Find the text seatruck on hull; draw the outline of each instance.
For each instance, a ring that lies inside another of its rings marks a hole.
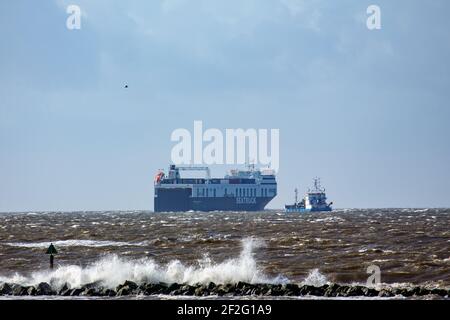
[[[167,177],[163,171],[159,171],[155,177],[154,194],[154,212],[161,212],[206,211],[259,211],[264,210],[265,206],[277,195],[277,185],[275,171],[267,169],[263,170],[255,169],[254,165],[249,165],[247,170],[231,170],[229,174],[222,178],[211,178],[209,168],[207,167],[182,166],[170,165]],[[201,170],[206,172],[206,178],[182,178],[180,174],[181,170]]]
[[[314,187],[311,189],[309,189],[304,198],[299,202],[298,199],[298,191],[299,190],[295,189],[295,203],[292,205],[285,205],[285,212],[313,212],[332,211],[332,207],[330,206],[334,203],[326,203],[327,197],[326,199],[325,189],[321,187],[319,178],[314,178]]]

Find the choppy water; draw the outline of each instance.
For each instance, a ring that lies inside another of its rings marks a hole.
[[[67,282],[74,286],[101,280],[107,286],[114,287],[128,279],[137,282],[168,282],[189,283],[206,282],[225,283],[243,281],[256,283],[267,282],[290,282],[320,285],[328,282],[365,284],[368,277],[366,270],[369,265],[378,265],[381,270],[381,282],[392,286],[405,285],[419,285],[450,288],[450,209],[384,209],[352,210],[348,209],[330,213],[288,214],[277,211],[250,213],[176,213],[158,214],[150,212],[57,212],[35,213],[0,213],[0,281],[32,285],[43,281],[58,286]],[[48,270],[48,257],[44,253],[51,241],[58,250],[53,271]]]

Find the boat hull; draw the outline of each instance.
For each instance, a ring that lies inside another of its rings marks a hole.
[[[224,197],[192,197],[192,188],[172,188],[168,189],[159,189],[154,198],[154,212],[175,212],[198,211],[210,212],[211,211],[262,211],[265,207],[274,197],[236,197],[232,196]]]
[[[286,207],[285,212],[291,213],[300,213],[317,212],[331,212],[332,210],[331,206],[326,208],[314,208],[310,209],[302,208],[287,208]]]

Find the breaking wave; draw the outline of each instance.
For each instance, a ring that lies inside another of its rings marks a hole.
[[[325,276],[319,272],[319,269],[314,269],[310,271],[307,277],[303,280],[302,284],[307,285],[316,286],[314,287],[319,287],[329,283],[329,282],[326,276]]]
[[[289,281],[281,275],[274,278],[267,277],[260,269],[254,257],[253,250],[262,245],[262,242],[252,238],[242,240],[242,249],[238,258],[228,259],[219,263],[214,263],[208,256],[204,256],[196,265],[186,265],[178,260],[174,260],[164,265],[159,264],[150,258],[131,260],[115,255],[108,255],[85,267],[74,265],[60,266],[52,271],[42,271],[34,272],[27,276],[17,274],[7,278],[0,276],[0,282],[6,282],[24,285],[35,285],[41,282],[46,282],[55,288],[60,288],[66,283],[73,287],[79,287],[85,284],[95,282],[109,288],[113,288],[127,280],[133,281],[137,283],[157,283],[161,282],[172,283],[183,283],[192,284],[213,282],[217,284],[234,283],[241,281],[251,283],[284,283]]]

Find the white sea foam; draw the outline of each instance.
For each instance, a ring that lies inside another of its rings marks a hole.
[[[145,241],[136,243],[129,242],[111,241],[86,240],[79,240],[75,239],[73,240],[66,240],[56,241],[52,243],[57,247],[73,247],[77,246],[86,247],[106,247],[111,246],[109,247],[115,246],[119,247],[124,246],[145,246],[149,243]],[[34,248],[47,248],[52,242],[33,242],[29,243],[25,242],[10,242],[8,243],[3,243],[6,245],[15,247]]]
[[[330,217],[320,218],[314,218],[314,219],[310,221],[310,223],[314,223],[331,222],[344,222],[346,221],[342,218],[337,216],[328,216]]]
[[[430,209],[428,208],[424,208],[426,209],[418,209],[412,210],[413,212],[418,213],[428,212]]]
[[[86,283],[99,282],[106,287],[113,288],[126,280],[130,280],[139,283],[156,283],[160,282],[173,283],[186,283],[190,284],[214,282],[218,284],[223,283],[235,283],[241,281],[252,283],[283,283],[288,281],[283,277],[268,278],[259,268],[253,254],[254,248],[260,246],[261,242],[251,238],[248,238],[242,241],[242,250],[237,258],[229,259],[219,263],[215,263],[206,256],[194,265],[186,265],[176,259],[165,265],[159,264],[149,257],[137,260],[131,260],[113,255],[107,255],[94,263],[84,267],[74,265],[60,266],[52,271],[42,271],[34,272],[28,276],[17,274],[11,277],[0,277],[0,282],[7,282],[25,285],[34,285],[41,282],[47,282],[55,288],[59,288],[67,283],[72,287],[79,287]]]
[[[303,280],[302,284],[305,285],[309,285],[319,287],[329,283],[329,282],[325,275],[321,274],[319,270],[320,269],[314,269],[310,271],[307,277]]]

